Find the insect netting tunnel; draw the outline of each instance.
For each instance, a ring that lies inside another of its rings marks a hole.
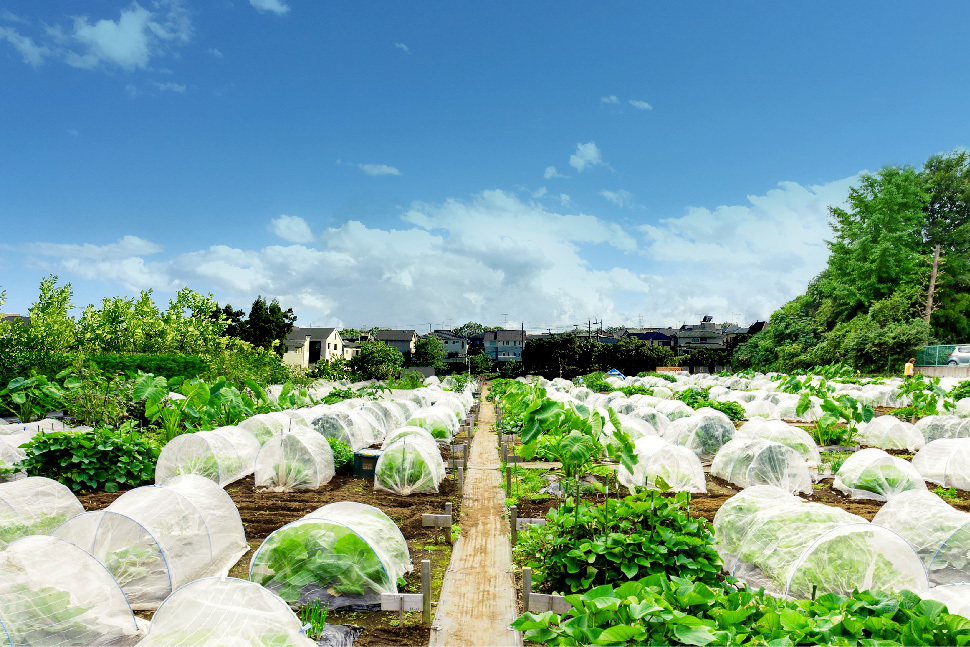
[[[0,552],[0,643],[17,647],[81,646],[92,647],[123,647],[138,644],[146,629],[134,616],[121,589],[103,565],[91,555],[69,543],[48,536],[32,536],[19,539]]]
[[[909,542],[923,561],[930,584],[935,585],[970,583],[970,514],[955,509],[936,494],[923,490],[912,490],[898,494],[881,508],[873,519],[873,523],[893,530]]]
[[[177,436],[163,447],[156,465],[156,484],[162,483],[176,476],[187,474],[195,474],[210,479],[223,487],[253,473],[256,457],[260,448],[260,443],[251,432],[236,426],[228,426],[211,430],[184,434]]]
[[[240,422],[238,426],[252,433],[260,443],[264,443],[275,434],[287,429],[289,420],[284,420],[268,413],[255,415]]]
[[[846,459],[836,474],[833,488],[855,499],[866,499],[885,501],[902,492],[915,489],[927,489],[924,480],[912,463],[890,455],[881,449],[867,448],[854,453]]]
[[[354,452],[367,447],[374,442],[373,429],[358,418],[354,416],[348,410],[329,405],[322,405],[312,409],[312,428],[325,437],[341,441],[349,445]]]
[[[702,464],[696,454],[686,447],[675,445],[657,436],[644,436],[633,442],[637,459],[632,472],[622,465],[618,468],[618,482],[632,491],[638,487],[654,489],[658,488],[661,480],[673,491],[686,491],[694,493],[706,493],[705,475]]]
[[[428,493],[437,492],[440,482],[445,478],[445,468],[435,439],[424,429],[421,433],[399,435],[393,442],[385,444],[375,467],[374,488],[405,496],[415,493]]]
[[[715,456],[711,465],[711,474],[743,488],[755,485],[771,485],[792,493],[813,493],[812,477],[807,464],[799,453],[786,445],[761,438],[735,438],[722,446]]]
[[[459,422],[457,415],[450,409],[444,406],[434,405],[417,410],[407,422],[407,426],[416,426],[426,429],[433,437],[446,443],[451,441],[458,430]]]
[[[49,535],[59,526],[69,519],[84,512],[84,508],[70,489],[58,482],[44,477],[28,477],[22,479],[0,484],[0,550],[18,538],[30,535]]]
[[[931,441],[914,456],[912,463],[923,479],[947,488],[954,487],[965,490],[970,489],[970,438],[948,438]]]
[[[941,439],[965,438],[970,436],[970,420],[952,415],[932,415],[921,418],[916,424],[917,429],[922,433],[926,443]]]
[[[802,457],[812,474],[813,478],[817,478],[821,460],[819,448],[812,437],[804,430],[779,420],[759,420],[746,421],[735,433],[734,439],[762,439],[783,444],[795,450]]]
[[[860,429],[857,438],[859,443],[866,446],[883,449],[916,451],[922,448],[925,444],[924,436],[916,426],[910,423],[901,421],[894,416],[886,415],[874,418],[868,423],[860,425]]]
[[[710,409],[711,413],[698,411],[696,415],[676,419],[664,430],[664,438],[674,444],[688,447],[703,460],[713,458],[719,449],[733,437],[735,430],[733,423],[722,413]]]
[[[264,443],[256,459],[255,470],[255,487],[263,489],[269,489],[275,491],[290,491],[300,489],[315,489],[330,482],[335,473],[334,460],[332,449],[327,439],[315,430],[304,427],[295,427],[290,430],[276,433]]]
[[[381,593],[397,593],[398,579],[413,569],[406,540],[391,518],[373,506],[352,502],[340,502],[327,505],[272,533],[257,550],[251,561],[249,579],[270,589],[292,605],[318,600],[334,609],[354,605],[379,605]]]
[[[814,594],[834,593],[848,595],[855,590],[918,591],[927,589],[926,574],[921,560],[906,540],[887,528],[871,524],[862,518],[835,507],[801,501],[787,503],[777,496],[767,505],[749,515],[724,513],[715,516],[715,534],[726,571],[754,588],[764,587],[768,593],[806,599]],[[759,499],[745,500],[747,505]]]
[[[920,592],[920,596],[924,599],[937,601],[946,605],[949,613],[959,615],[970,618],[970,584],[950,584],[950,585],[931,586],[927,591]]]
[[[167,598],[154,614],[149,632],[139,647],[316,647],[317,643],[309,639],[303,632],[300,620],[282,599],[267,589],[251,582],[234,578],[204,578],[184,585]]]
[[[32,436],[28,433],[23,433],[0,436],[0,483],[19,479],[26,476],[21,464],[27,457],[26,451],[20,446],[30,441]]]
[[[179,586],[201,577],[226,574],[248,549],[238,510],[227,493],[212,481],[196,475],[175,477],[163,485],[137,488],[124,494],[103,510],[83,513],[67,521],[53,535],[78,546],[102,562],[121,587],[134,609],[154,609]]]

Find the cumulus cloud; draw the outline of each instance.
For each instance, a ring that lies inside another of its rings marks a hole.
[[[224,57],[224,54],[217,48],[211,48],[207,50],[208,51],[206,52],[215,57],[220,58]]]
[[[384,164],[358,164],[358,167],[365,173],[372,176],[393,175],[401,175],[400,171],[395,167]]]
[[[570,156],[569,164],[580,173],[588,168],[605,164],[602,158],[601,151],[592,140],[591,141],[584,144],[578,142],[576,152]]]
[[[290,8],[281,0],[250,0],[250,4],[261,13],[268,11],[279,15],[283,15],[289,12]]]
[[[270,226],[270,230],[279,237],[290,242],[299,243],[308,243],[313,241],[313,235],[306,221],[299,217],[282,214],[280,217],[272,220]]]
[[[541,198],[547,194],[547,188],[543,186],[538,189],[531,194],[533,199],[537,199]]]
[[[599,194],[618,207],[626,207],[632,205],[633,194],[628,191],[624,190],[613,191],[604,189]]]
[[[560,174],[555,166],[547,166],[544,172],[544,179],[566,178],[567,176]]]
[[[396,42],[398,43],[394,43],[394,47],[398,48],[405,52],[407,54],[411,54],[411,51],[407,45],[401,42]]]
[[[618,104],[620,99],[615,95],[611,95],[607,96],[604,96],[600,98],[601,103],[608,104]]]
[[[184,93],[186,90],[186,85],[169,82],[163,83],[159,83],[157,82],[153,84],[160,90],[163,91],[169,91],[179,93]]]
[[[652,105],[645,101],[631,99],[628,103],[632,106],[640,110],[653,110]]]
[[[48,47],[36,44],[31,38],[20,34],[15,29],[7,27],[0,27],[0,40],[5,40],[11,44],[21,55],[25,63],[35,67],[41,65],[46,57],[50,56],[52,52]]]

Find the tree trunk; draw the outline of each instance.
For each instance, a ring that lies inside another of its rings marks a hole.
[[[940,257],[941,245],[937,244],[934,249],[934,256],[928,290],[926,306],[924,317],[924,321],[929,325],[933,309],[933,301],[938,270]]]

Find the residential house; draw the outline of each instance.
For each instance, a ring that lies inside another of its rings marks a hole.
[[[520,330],[498,330],[485,332],[483,339],[485,354],[494,361],[521,361],[523,348],[525,344],[525,332]]]
[[[456,334],[450,330],[436,330],[428,334],[442,340],[444,348],[446,361],[452,361],[456,360],[464,362],[468,354],[468,340],[463,337]]]
[[[418,338],[416,331],[412,330],[374,330],[371,335],[374,340],[381,341],[396,349],[403,354],[406,360],[409,360],[415,351]]]
[[[286,337],[286,350],[283,356],[283,361],[288,364],[308,368],[321,361],[328,362],[334,359],[345,357],[342,340],[336,328],[301,328],[295,327]]]
[[[0,313],[0,323],[12,323],[17,322],[22,323],[26,325],[30,325],[30,316],[17,314],[8,314]]]
[[[687,355],[697,350],[705,349],[718,350],[725,350],[725,336],[721,328],[714,322],[712,316],[708,315],[703,317],[699,324],[684,324],[675,333],[674,346],[676,355]]]
[[[349,361],[361,353],[361,347],[360,343],[352,341],[344,341],[343,346],[343,358],[347,361]]]

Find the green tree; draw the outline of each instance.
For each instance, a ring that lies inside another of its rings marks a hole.
[[[445,350],[443,342],[439,337],[430,335],[419,338],[415,345],[415,351],[410,362],[410,366],[430,367],[434,368],[437,372],[445,369]]]
[[[211,294],[203,295],[185,287],[178,291],[175,298],[170,300],[168,308],[162,316],[162,352],[192,354],[207,357],[211,357],[220,353],[226,348],[227,340],[224,336],[226,322],[220,318],[213,320],[210,313],[219,308]]]
[[[234,309],[231,304],[227,304],[220,310],[214,310],[211,317],[217,320],[222,317],[226,324],[225,336],[242,339],[243,330],[245,326],[245,311]]]
[[[469,356],[469,368],[472,374],[479,375],[492,372],[493,368],[493,361],[482,351]]]
[[[297,317],[291,307],[284,311],[276,298],[269,305],[260,294],[253,303],[247,320],[240,325],[241,338],[256,347],[273,350],[281,357],[285,349],[286,336],[292,331]]]
[[[404,357],[400,352],[381,341],[369,341],[361,344],[361,352],[350,360],[351,369],[366,379],[387,380],[397,377],[400,373],[404,363]]]
[[[77,334],[75,322],[69,311],[75,306],[72,302],[73,290],[70,283],[58,287],[57,275],[50,275],[41,280],[38,300],[31,305],[29,312],[30,316],[29,335],[31,343],[36,350],[42,350],[49,353],[65,353],[75,349],[77,344]]]

